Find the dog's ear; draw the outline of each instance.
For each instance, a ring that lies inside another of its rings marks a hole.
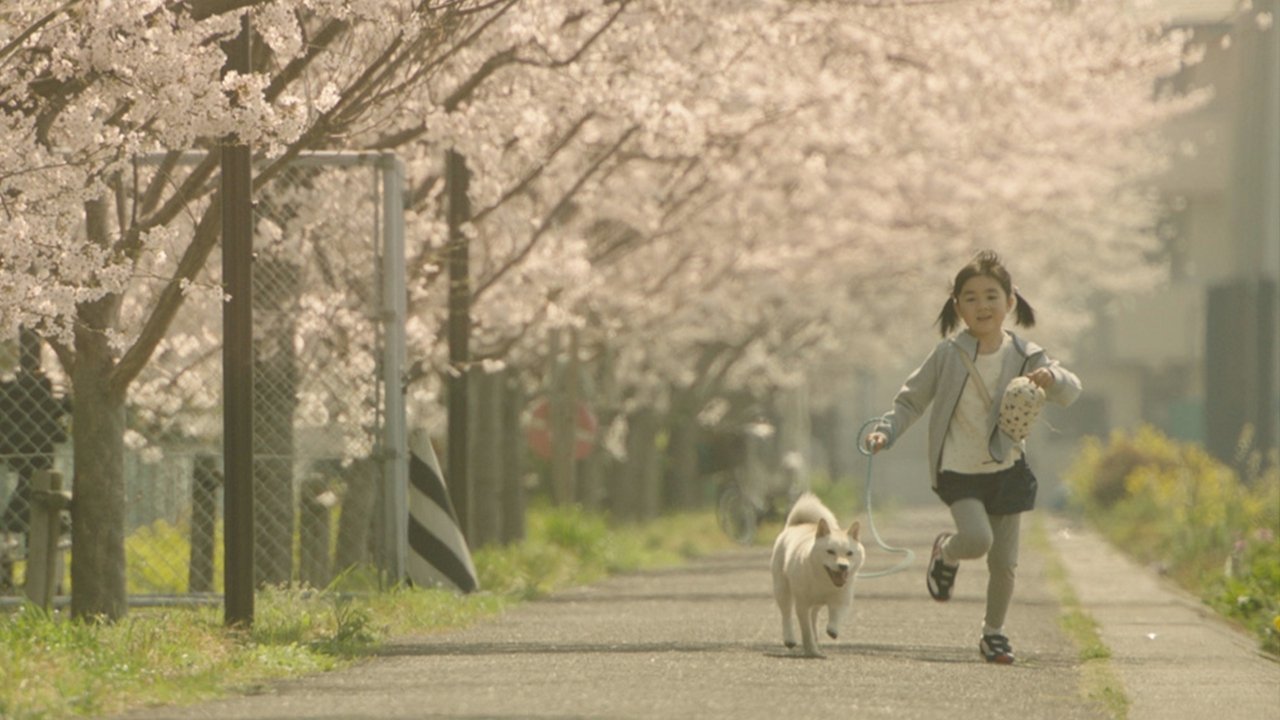
[[[853,540],[858,541],[860,532],[860,524],[858,521],[854,521],[851,525],[848,530],[848,536]]]
[[[816,538],[823,538],[831,534],[831,529],[825,518],[820,518],[818,522]]]

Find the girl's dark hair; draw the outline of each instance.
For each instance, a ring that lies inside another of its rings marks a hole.
[[[960,318],[955,305],[959,292],[966,282],[974,277],[981,276],[989,277],[997,282],[1007,295],[1015,299],[1015,317],[1017,326],[1032,327],[1035,323],[1035,314],[1033,309],[1014,287],[1010,274],[996,253],[989,250],[984,250],[977,253],[972,260],[957,273],[948,298],[937,319],[943,338],[947,337],[959,324]]]

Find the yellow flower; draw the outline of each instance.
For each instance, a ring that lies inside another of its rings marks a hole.
[[[1277,632],[1280,632],[1280,615],[1276,615],[1273,619],[1273,625]]]

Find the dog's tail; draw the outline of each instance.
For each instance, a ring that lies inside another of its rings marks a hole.
[[[831,528],[837,527],[838,523],[832,511],[827,508],[816,495],[810,492],[805,492],[798,498],[788,514],[786,522],[787,526],[803,524],[816,524],[822,519],[826,519]]]

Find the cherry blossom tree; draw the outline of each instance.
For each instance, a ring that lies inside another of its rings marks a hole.
[[[1076,309],[1090,288],[1114,286],[1151,265],[1153,205],[1139,182],[1160,166],[1150,129],[1194,99],[1153,96],[1152,87],[1183,61],[1185,37],[1142,25],[1115,3],[1024,0],[906,4],[775,0],[455,0],[449,1],[291,0],[14,0],[0,12],[0,205],[8,229],[0,256],[0,319],[6,329],[35,328],[53,348],[72,382],[77,466],[72,610],[79,616],[124,614],[122,459],[130,391],[154,408],[179,387],[147,381],[144,374],[155,353],[198,354],[198,322],[171,333],[183,304],[221,299],[207,261],[219,233],[215,156],[163,182],[135,188],[133,158],[145,152],[216,148],[218,139],[235,134],[264,155],[254,187],[265,187],[295,154],[312,149],[395,149],[407,163],[413,355],[421,364],[410,391],[421,408],[438,413],[445,301],[442,162],[447,149],[464,155],[472,174],[473,336],[480,360],[540,373],[552,333],[572,328],[589,355],[608,354],[630,409],[665,406],[671,388],[701,387],[698,403],[730,391],[787,385],[834,355],[892,352],[892,325],[930,319],[937,279],[981,245],[1006,250],[1036,280],[1039,301]],[[223,74],[222,43],[234,36],[245,9],[252,9],[258,49],[253,74]]]
[[[292,155],[307,149],[341,146],[348,135],[373,136],[398,97],[413,93],[441,60],[482,33],[486,18],[503,8],[479,3],[294,2],[107,0],[99,2],[9,2],[0,14],[0,100],[4,153],[0,189],[7,226],[0,276],[4,326],[38,329],[54,349],[72,384],[75,475],[73,614],[118,617],[125,612],[123,458],[127,393],[162,343],[188,293],[199,292],[200,274],[218,238],[219,199],[215,191],[216,152],[170,187],[165,173],[149,188],[133,188],[131,160],[141,153],[195,148],[216,149],[219,138],[234,134],[268,156],[254,183],[262,188]],[[240,11],[252,7],[258,44],[254,74],[223,76],[224,53],[220,45],[238,32]]]
[[[951,3],[896,7],[840,3],[722,3],[646,15],[646,6],[567,73],[573,91],[596,101],[574,115],[544,111],[550,146],[578,140],[591,148],[536,171],[548,187],[573,186],[575,215],[566,218],[561,193],[528,191],[477,221],[475,235],[482,240],[476,333],[512,360],[547,347],[542,329],[572,326],[621,352],[629,384],[691,383],[699,348],[722,347],[739,357],[736,382],[793,380],[804,361],[849,352],[848,338],[883,351],[889,324],[905,320],[925,329],[946,291],[942,281],[979,246],[1004,249],[1036,284],[1034,298],[1064,310],[1063,327],[1078,326],[1090,289],[1147,283],[1158,271],[1152,220],[1157,209],[1140,181],[1159,170],[1162,156],[1151,130],[1196,99],[1152,96],[1156,80],[1178,69],[1186,38],[1143,26],[1115,5],[1031,3]],[[504,97],[555,99],[556,72],[523,66],[492,81],[468,106],[453,146],[465,149],[479,178],[494,178],[519,158],[498,151],[529,144],[532,109],[525,102],[509,126],[496,123]],[[584,89],[597,61],[604,71],[599,95]],[[625,229],[593,240],[601,222]],[[524,231],[530,218],[562,218]],[[626,72],[625,90],[612,77]]]

